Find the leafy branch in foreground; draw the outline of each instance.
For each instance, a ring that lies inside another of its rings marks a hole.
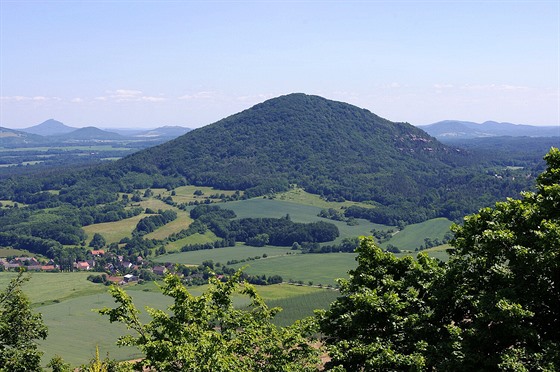
[[[318,351],[309,343],[315,330],[312,319],[305,319],[298,321],[289,327],[277,327],[272,322],[273,317],[279,312],[280,308],[269,308],[258,294],[253,286],[246,283],[239,283],[241,270],[224,283],[212,278],[208,289],[200,296],[193,296],[181,282],[179,277],[170,275],[165,278],[162,293],[175,301],[166,311],[146,308],[153,320],[144,325],[139,318],[139,310],[135,307],[131,298],[125,291],[117,287],[112,287],[110,291],[118,306],[112,309],[104,308],[99,313],[109,316],[110,321],[124,323],[135,334],[121,337],[117,344],[137,346],[145,356],[135,367],[139,370],[146,367],[161,371],[297,371],[316,370],[318,363]],[[235,308],[232,297],[237,294],[246,296],[251,304],[245,308]]]
[[[12,372],[27,371],[41,371],[41,360],[42,352],[38,351],[36,340],[47,338],[47,328],[43,323],[41,315],[33,313],[30,308],[30,302],[21,290],[21,285],[29,279],[20,272],[18,276],[11,281],[5,290],[0,293],[0,371],[8,371]]]

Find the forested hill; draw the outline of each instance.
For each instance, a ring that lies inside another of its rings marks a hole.
[[[287,187],[288,182],[298,184],[315,193],[355,200],[367,200],[372,198],[372,189],[364,188],[365,184],[396,176],[403,185],[410,176],[416,180],[421,179],[421,173],[427,170],[431,171],[448,167],[446,163],[451,158],[457,161],[457,156],[447,147],[417,128],[405,123],[392,123],[367,111],[345,103],[330,101],[320,97],[301,94],[292,94],[270,100],[208,126],[199,129],[166,144],[136,154],[123,161],[133,168],[149,172],[158,171],[185,176],[190,183],[216,186],[222,188],[247,189],[263,186],[269,189],[277,190]]]
[[[352,105],[303,94],[291,94],[269,100],[215,123],[195,130],[165,144],[139,152],[114,164],[118,171],[183,177],[192,184],[244,190],[251,196],[285,190],[289,184],[297,184],[310,192],[323,195],[328,198],[366,201],[370,200],[380,207],[379,212],[402,215],[406,221],[417,221],[440,215],[456,217],[504,196],[515,196],[527,183],[500,182],[469,167],[476,159],[463,151],[442,144],[421,130],[406,123],[394,123]]]

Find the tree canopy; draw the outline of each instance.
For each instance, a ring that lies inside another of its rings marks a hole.
[[[464,225],[454,227],[455,237],[449,263],[439,264],[421,253],[416,260],[409,257],[397,258],[377,247],[370,237],[360,243],[357,269],[350,272],[350,278],[341,282],[341,297],[325,312],[319,314],[319,324],[333,359],[327,366],[341,370],[453,370],[457,371],[532,370],[558,370],[560,366],[560,291],[560,151],[554,147],[545,157],[548,167],[537,179],[537,192],[523,192],[521,200],[509,199],[464,218]]]
[[[314,329],[310,319],[301,320],[289,327],[277,327],[270,321],[280,309],[268,307],[256,292],[254,287],[247,283],[239,283],[241,271],[224,282],[212,279],[208,289],[200,297],[193,296],[181,282],[179,277],[172,275],[167,276],[162,290],[164,295],[172,297],[174,301],[167,311],[147,309],[152,320],[144,325],[139,318],[139,313],[128,294],[120,288],[112,287],[111,292],[119,306],[113,309],[108,308],[101,310],[102,314],[108,315],[111,322],[120,322],[126,324],[135,334],[121,337],[118,344],[137,346],[145,356],[136,366],[140,370],[146,367],[159,371],[315,371],[318,364],[318,351],[309,343]],[[247,308],[234,307],[233,296],[236,292],[249,298],[250,304]]]

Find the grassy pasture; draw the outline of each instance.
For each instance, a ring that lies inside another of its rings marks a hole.
[[[300,280],[307,284],[311,280],[314,284],[335,285],[335,278],[348,277],[347,272],[356,267],[357,264],[355,260],[356,254],[352,253],[333,253],[329,254],[306,254],[286,255],[257,260],[246,263],[237,264],[231,266],[236,268],[248,265],[245,271],[250,274],[259,275],[264,274],[268,275],[277,274],[281,276],[286,281],[291,280],[296,281]]]
[[[290,247],[275,247],[271,246],[259,247],[254,247],[242,245],[237,245],[234,247],[217,248],[208,250],[203,250],[187,252],[182,252],[169,255],[165,255],[154,258],[154,261],[159,262],[168,262],[186,264],[193,264],[197,265],[202,263],[203,261],[210,260],[224,264],[228,261],[236,259],[237,260],[245,259],[249,257],[261,256],[266,253],[271,258],[285,255],[292,250]]]
[[[178,209],[172,206],[165,203],[161,200],[151,197],[150,198],[146,198],[140,202],[139,201],[139,206],[145,209],[148,208],[153,209],[156,213],[159,209],[164,210],[174,210],[178,211]],[[154,190],[154,194],[158,194],[155,192]]]
[[[98,285],[103,291],[102,293],[75,298],[63,302],[37,308],[36,311],[41,312],[45,323],[49,329],[49,334],[46,340],[41,342],[40,348],[45,351],[42,361],[46,362],[56,354],[62,356],[65,360],[73,365],[78,365],[86,362],[94,356],[96,344],[100,346],[100,356],[104,357],[108,351],[110,357],[120,360],[127,360],[137,358],[141,356],[135,348],[120,348],[115,344],[119,336],[126,334],[126,327],[121,324],[111,324],[107,318],[98,314],[92,309],[115,306],[113,299],[106,291],[107,287]],[[131,295],[137,308],[143,312],[141,318],[144,322],[150,320],[143,309],[147,306],[163,309],[172,303],[170,299],[159,293],[136,291]]]
[[[276,200],[286,201],[289,202],[317,207],[323,209],[333,208],[336,209],[340,209],[344,207],[348,207],[354,205],[358,205],[366,207],[371,207],[370,205],[362,203],[356,202],[344,201],[346,202],[329,202],[321,198],[319,195],[311,194],[307,192],[300,188],[295,188],[290,190],[276,195]]]
[[[86,272],[60,273],[54,273],[35,272],[26,274],[31,279],[23,285],[23,291],[29,298],[33,307],[50,304],[56,301],[63,301],[87,295],[105,292],[107,288],[93,283],[86,280],[87,276],[91,274]],[[2,272],[0,275],[0,288],[5,288],[11,279],[16,277],[18,273],[12,272]]]
[[[397,233],[388,241],[380,245],[385,248],[389,243],[401,249],[412,250],[424,244],[424,238],[428,237],[428,238],[433,239],[438,238],[440,241],[448,231],[452,223],[451,221],[445,218],[436,218],[420,223],[406,226],[403,230]]]
[[[73,365],[78,365],[86,362],[94,356],[96,344],[99,346],[101,358],[108,353],[110,357],[119,360],[126,360],[141,357],[135,348],[118,348],[115,343],[118,337],[125,334],[128,330],[122,325],[109,323],[108,318],[97,314],[94,309],[116,306],[107,291],[108,287],[85,280],[89,273],[77,272],[75,273],[32,273],[30,281],[24,284],[23,289],[30,299],[36,312],[41,313],[49,331],[47,339],[40,342],[39,349],[45,352],[43,359],[45,365],[56,353]],[[275,319],[276,324],[287,325],[302,317],[310,315],[315,308],[325,308],[336,298],[338,291],[302,286],[281,284],[270,286],[258,287],[257,291],[270,306],[279,306],[284,309]],[[147,283],[143,285],[136,285],[126,288],[138,309],[142,311],[141,318],[145,323],[150,320],[145,311],[146,306],[164,309],[171,304],[171,299],[162,295],[155,283]],[[0,273],[0,288],[5,288],[10,279],[15,277],[17,273]],[[246,296],[235,295],[233,299],[235,306],[246,306],[249,302]],[[189,288],[190,293],[196,296],[208,288],[204,286]]]
[[[183,246],[190,244],[202,244],[212,242],[217,240],[219,238],[215,234],[210,231],[207,231],[203,234],[197,233],[179,240],[172,242],[167,243],[166,247],[165,247],[168,252],[179,252]],[[178,253],[176,254],[182,254]]]
[[[25,255],[30,256],[41,257],[41,256],[28,252],[30,251],[10,248],[0,248],[0,257],[19,256]]]
[[[287,326],[293,324],[295,319],[301,319],[309,316],[313,316],[314,310],[321,309],[328,309],[330,305],[340,294],[337,290],[329,289],[321,289],[306,287],[304,288],[317,289],[314,291],[306,294],[278,299],[274,300],[266,301],[270,307],[281,307],[282,311],[278,313],[274,319],[274,323],[281,326]]]
[[[338,243],[344,238],[371,235],[371,229],[383,230],[390,229],[390,226],[375,224],[363,219],[357,220],[359,225],[353,226],[349,226],[346,222],[329,220],[317,216],[323,208],[315,206],[299,204],[294,202],[278,200],[273,200],[261,198],[255,198],[246,200],[224,203],[223,208],[231,209],[236,213],[238,218],[254,217],[258,218],[271,217],[278,218],[283,217],[289,214],[293,222],[306,223],[320,221],[324,221],[332,223],[336,225],[340,232],[340,237],[333,242]],[[326,244],[333,244],[331,242]]]
[[[2,203],[2,208],[11,207],[12,207],[16,204],[18,204],[18,206],[25,206],[25,204],[21,203],[14,202],[10,200],[0,200],[1,205]]]
[[[322,208],[312,206],[277,200],[273,200],[262,198],[254,198],[245,200],[229,202],[222,205],[223,208],[230,209],[236,213],[238,218],[246,218],[250,217],[259,218],[263,218],[267,217],[278,218],[285,217],[288,213],[293,221],[303,223],[313,222],[321,219],[318,215]]]
[[[145,214],[140,214],[140,215],[119,221],[95,224],[90,225],[83,227],[84,230],[88,236],[86,243],[88,245],[95,233],[101,234],[106,240],[108,244],[118,242],[123,238],[131,236],[132,232],[140,220],[146,216]]]
[[[236,191],[229,190],[225,190],[215,189],[211,187],[199,186],[188,185],[178,187],[170,191],[162,188],[158,188],[152,189],[154,195],[158,195],[164,198],[171,196],[173,200],[178,203],[186,203],[198,201],[199,202],[203,202],[208,199],[210,195],[219,194],[224,194],[225,196],[229,196],[233,195]],[[204,195],[194,195],[194,191],[200,190]],[[175,195],[171,195],[174,191]],[[220,199],[215,199],[218,201]]]
[[[135,227],[142,218],[150,216],[142,212],[140,215],[119,221],[95,224],[82,227],[88,236],[86,243],[89,244],[95,233],[100,233],[106,240],[108,244],[119,241],[125,237],[130,237]],[[153,198],[149,198],[138,203],[142,208],[150,208],[157,212],[159,209],[164,210],[175,210],[177,213],[177,219],[161,227],[155,231],[146,235],[146,238],[164,239],[173,233],[178,232],[188,227],[192,220],[187,213],[165,203],[160,200]]]
[[[193,220],[190,218],[189,214],[183,211],[177,210],[177,219],[166,224],[160,227],[151,233],[145,235],[145,238],[150,239],[157,239],[162,240],[166,238],[172,234],[180,231],[187,228],[191,224]]]

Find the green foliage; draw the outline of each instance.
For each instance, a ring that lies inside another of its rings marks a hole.
[[[146,357],[137,364],[137,368],[151,367],[159,371],[175,371],[179,370],[200,371],[272,371],[291,370],[296,371],[315,370],[317,362],[317,351],[309,343],[309,337],[313,330],[311,320],[303,320],[285,328],[274,326],[271,321],[279,309],[275,308],[270,309],[263,301],[251,285],[238,283],[240,271],[226,282],[212,280],[208,290],[200,296],[196,297],[189,293],[177,276],[166,276],[163,293],[175,300],[167,312],[151,309],[147,310],[153,320],[145,325],[139,320],[139,312],[134,305],[131,298],[120,288],[112,287],[111,292],[119,306],[113,309],[102,309],[101,313],[109,316],[111,322],[123,322],[136,334],[120,337],[119,344],[137,346]],[[232,295],[237,292],[247,296],[251,304],[246,310],[233,307]]]
[[[60,356],[56,355],[49,361],[49,362],[46,367],[51,368],[52,372],[71,372],[71,368],[70,364],[65,362]]]
[[[549,167],[538,177],[537,192],[524,193],[521,200],[510,199],[496,204],[494,208],[485,208],[476,214],[466,217],[463,226],[455,226],[454,251],[450,259],[437,310],[449,332],[449,339],[453,346],[451,365],[461,365],[464,370],[501,368],[521,366],[529,370],[557,370],[560,365],[560,309],[560,150],[553,148],[545,158]]]
[[[452,370],[456,371],[535,370],[553,371],[560,368],[560,269],[560,151],[554,147],[545,158],[549,167],[538,177],[537,191],[523,193],[520,200],[509,199],[465,218],[463,226],[454,226],[455,236],[451,258],[447,264],[439,264],[421,253],[416,261],[410,257],[396,258],[376,247],[372,238],[363,239],[359,248],[358,268],[350,272],[350,279],[341,282],[341,297],[325,312],[319,314],[318,319],[332,358],[327,367],[342,370]]]
[[[12,280],[5,290],[0,293],[0,371],[12,372],[41,371],[41,358],[42,352],[38,351],[36,340],[47,338],[47,329],[43,323],[41,315],[33,313],[31,310],[29,301],[22,291],[21,286],[24,281],[29,279],[23,277],[21,272],[16,278]]]
[[[157,214],[142,218],[138,223],[133,232],[133,234],[145,235],[146,234],[154,231],[158,228],[176,219],[178,214],[172,210],[159,210]]]
[[[95,249],[99,249],[104,247],[106,245],[106,241],[104,237],[100,234],[99,233],[95,233],[92,239],[89,244],[89,247],[91,247]]]
[[[325,334],[330,355],[332,359],[327,365],[328,368],[341,367],[348,371],[373,370],[420,370],[427,366],[424,353],[431,330],[432,314],[428,305],[431,295],[432,282],[443,274],[443,269],[435,260],[420,254],[417,261],[410,257],[396,258],[393,254],[384,252],[377,246],[372,238],[364,238],[358,249],[358,267],[350,272],[350,280],[340,280],[340,291],[342,296],[332,304],[330,310],[318,313],[321,332]]]

